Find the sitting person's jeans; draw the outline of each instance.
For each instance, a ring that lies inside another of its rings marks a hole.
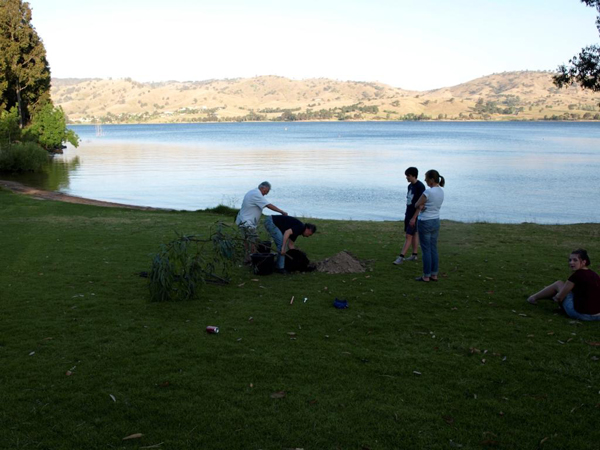
[[[583,321],[600,321],[600,315],[595,315],[583,314],[576,311],[574,307],[574,296],[573,292],[570,292],[563,301],[561,305],[566,314],[571,318]]]

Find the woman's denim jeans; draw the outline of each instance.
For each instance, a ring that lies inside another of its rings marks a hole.
[[[574,307],[574,295],[571,291],[565,298],[561,304],[563,309],[569,317],[579,320],[584,321],[600,321],[600,315],[595,315],[583,314],[576,311]]]
[[[422,252],[423,270],[423,277],[437,276],[439,270],[438,263],[438,258],[437,243],[440,226],[440,219],[432,219],[430,220],[418,220],[418,229],[420,244]]]
[[[264,225],[266,229],[275,242],[278,252],[276,259],[276,267],[279,269],[284,269],[285,261],[284,257],[281,253],[283,241],[283,235],[279,228],[275,225],[271,216],[267,216],[264,221]]]

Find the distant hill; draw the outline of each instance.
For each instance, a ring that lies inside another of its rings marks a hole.
[[[178,82],[141,83],[128,79],[52,79],[52,93],[54,103],[63,107],[71,123],[143,123],[222,121],[303,120],[600,120],[600,95],[574,87],[559,90],[552,84],[552,73],[522,71],[489,75],[456,86],[426,91],[410,91],[375,82],[339,81],[324,78],[297,80],[274,76],[263,76],[252,78]]]

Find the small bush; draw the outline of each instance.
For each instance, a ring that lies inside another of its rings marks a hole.
[[[188,300],[197,298],[203,285],[208,283],[223,284],[229,283],[231,270],[242,258],[245,252],[244,239],[237,226],[231,227],[221,222],[217,222],[207,237],[179,235],[173,242],[161,245],[159,252],[155,254],[152,263],[152,267],[148,275],[150,292],[152,301],[169,301]]]
[[[79,143],[79,138],[74,131],[67,128],[66,123],[66,118],[62,107],[55,107],[50,103],[48,103],[43,107],[34,115],[30,126],[26,128],[25,133],[28,139],[37,141],[42,147],[48,150],[53,150],[61,148],[66,141],[77,147]]]
[[[16,107],[12,107],[10,111],[0,111],[0,145],[8,145],[12,142],[20,140],[21,136],[21,131],[19,125],[18,112]]]
[[[0,147],[0,172],[40,172],[48,162],[49,158],[48,152],[35,143],[28,142],[24,143],[17,143]]]
[[[204,209],[205,212],[208,212],[222,215],[232,217],[236,217],[239,211],[239,209],[233,208],[232,207],[221,204],[220,204],[216,206],[216,207]]]

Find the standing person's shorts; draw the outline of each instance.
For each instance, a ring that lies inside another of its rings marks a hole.
[[[405,233],[408,235],[414,236],[417,232],[417,226],[418,218],[415,222],[415,226],[413,227],[410,226],[410,219],[412,218],[406,217],[405,216],[404,227]]]
[[[243,239],[247,241],[254,242],[258,241],[258,233],[257,228],[251,227],[244,224],[242,224],[238,226]]]

